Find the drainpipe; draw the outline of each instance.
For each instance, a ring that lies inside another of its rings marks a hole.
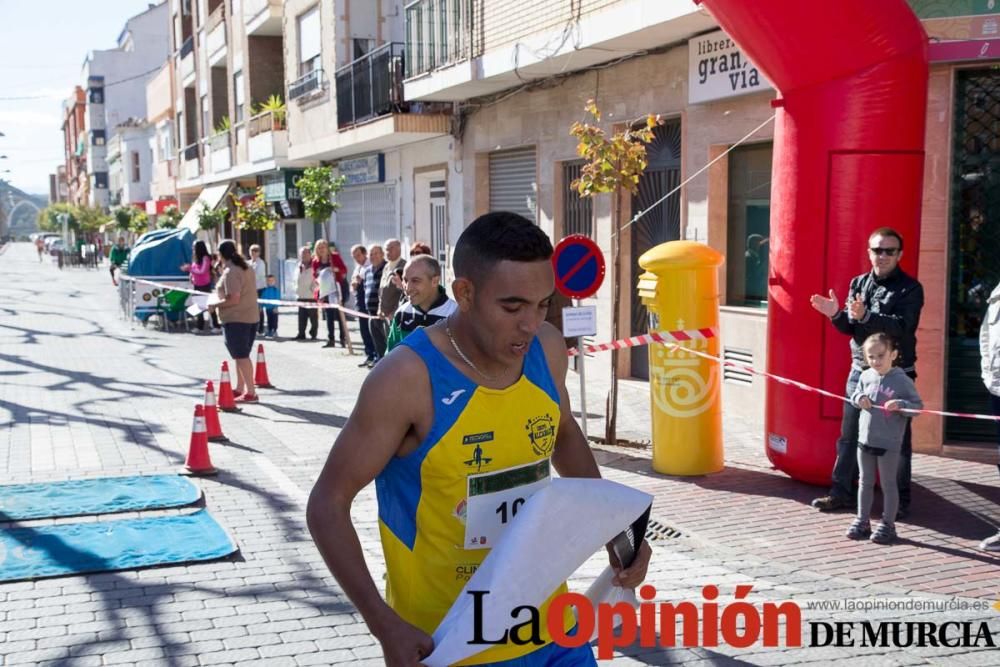
[[[901,268],[916,276],[919,248],[928,74],[927,35],[905,0],[839,0],[835,2],[803,2],[799,0],[703,0],[702,4],[777,89],[771,200],[767,371],[842,395],[850,364],[847,339],[809,305],[810,294],[827,295],[831,288],[843,303],[851,277],[871,269],[865,246],[870,232],[883,225],[896,229],[906,241]],[[773,464],[793,478],[813,484],[829,484],[844,403],[771,381],[767,382],[765,451]]]

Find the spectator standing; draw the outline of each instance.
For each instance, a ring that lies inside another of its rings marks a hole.
[[[116,273],[123,266],[127,264],[129,258],[130,250],[125,244],[125,238],[120,236],[117,240],[116,245],[111,249],[109,258],[110,264],[110,271],[113,283],[116,287],[118,285]]]
[[[352,276],[351,285],[353,289],[355,307],[359,312],[367,313],[364,286],[364,271],[369,266],[367,249],[362,245],[358,244],[351,248],[352,257],[356,263]],[[370,319],[365,317],[359,317],[359,327],[366,357],[359,367],[367,366],[374,363],[375,357],[375,349],[369,326]]]
[[[198,240],[193,244],[192,263],[181,265],[180,269],[188,272],[194,290],[203,293],[211,293],[213,282],[212,259],[204,241]],[[197,316],[197,331],[203,331],[205,326],[204,313],[199,312]],[[220,325],[216,314],[211,312],[212,329],[218,329]]]
[[[441,282],[441,268],[439,262],[430,255],[419,255],[411,258],[404,270],[403,282],[408,300],[399,307],[394,315],[387,338],[387,353],[405,339],[412,331],[430,326],[446,318],[456,310],[457,304],[449,298]]]
[[[219,253],[225,265],[216,288],[215,300],[210,302],[210,310],[217,311],[223,324],[225,345],[234,361],[236,370],[237,382],[234,389],[236,402],[258,403],[254,382],[254,371],[250,356],[254,342],[259,313],[259,307],[254,272],[238,251],[233,240],[224,240],[219,245]]]
[[[365,269],[363,274],[364,296],[365,309],[368,314],[373,316],[368,321],[374,348],[374,358],[366,364],[370,369],[385,353],[387,334],[386,321],[379,314],[379,302],[380,286],[386,265],[385,256],[382,246],[374,244],[369,247],[369,264]]]
[[[990,295],[987,302],[987,311],[980,329],[980,345],[982,378],[988,392],[993,414],[1000,417],[1000,283],[998,283]],[[997,534],[984,540],[980,545],[981,549],[992,552],[1000,552],[1000,531]],[[998,454],[1000,452],[1000,421],[996,421],[995,425],[997,429]],[[997,469],[1000,471],[1000,462]]]
[[[312,255],[309,246],[303,246],[299,252],[299,262],[296,269],[296,299],[301,303],[316,304],[314,295],[312,269]],[[306,341],[306,325],[309,324],[311,340],[316,340],[318,332],[318,312],[317,308],[300,306],[298,310],[298,332],[294,340]]]
[[[261,247],[257,244],[252,244],[249,249],[250,253],[249,265],[254,274],[255,279],[255,283],[258,299],[261,297],[263,291],[267,284],[266,277],[267,276],[265,262],[261,257]],[[263,334],[265,330],[265,319],[264,310],[260,309],[257,334]]]
[[[347,274],[348,272],[346,265],[335,243],[330,242],[329,245],[331,256],[331,260],[337,268],[336,275],[336,279],[340,296],[340,304],[346,306],[350,300],[350,292]],[[346,341],[342,340],[342,346]],[[342,338],[346,338],[345,334]]]
[[[899,411],[906,409],[920,410],[923,404],[911,379],[899,368],[894,365],[899,353],[892,339],[884,333],[877,333],[868,337],[862,347],[869,368],[863,371],[850,403],[860,411],[857,458],[860,475],[857,504],[857,516],[848,529],[846,535],[849,539],[871,539],[873,543],[888,544],[896,539],[895,521],[899,503],[897,480],[902,441],[911,417]],[[870,524],[870,516],[873,503],[876,469],[881,483],[883,498],[882,520],[873,533]]]
[[[916,332],[924,299],[922,284],[898,267],[903,251],[903,240],[899,233],[886,226],[873,231],[868,240],[868,253],[872,270],[852,279],[845,307],[841,309],[834,291],[829,289],[829,298],[814,294],[810,300],[812,307],[827,316],[838,331],[849,336],[852,362],[845,393],[848,399],[854,394],[862,372],[868,368],[861,345],[871,334],[884,333],[897,342],[899,354],[897,364],[911,380],[916,380]],[[821,511],[831,511],[857,506],[852,487],[857,477],[857,448],[860,410],[851,403],[845,403],[840,436],[837,442],[837,453],[832,475],[833,480],[829,495],[813,500],[812,506]],[[910,424],[907,420],[902,446],[898,473],[899,507],[896,518],[901,520],[909,512],[912,448]]]
[[[266,325],[265,337],[275,338],[277,334],[278,322],[278,304],[266,304],[262,306],[266,317]],[[272,274],[266,275],[266,285],[260,294],[264,300],[277,301],[281,300],[281,293],[277,286],[276,276]]]
[[[339,255],[331,252],[328,241],[321,239],[315,242],[312,264],[315,294],[318,301],[322,300],[319,288],[319,280],[321,271],[326,268],[330,268],[334,284],[339,286],[339,275],[346,276],[347,270],[345,265]],[[339,314],[336,309],[323,309],[327,324],[327,341],[324,347],[332,348],[336,346],[335,327],[339,322],[340,330],[340,342],[343,348],[347,346],[347,333],[344,323],[340,321]],[[338,286],[338,294],[330,292],[325,295],[327,303],[340,303]]]

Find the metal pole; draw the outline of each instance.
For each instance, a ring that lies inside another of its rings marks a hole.
[[[586,389],[585,372],[585,351],[583,343],[583,336],[580,336],[578,346],[578,371],[580,382],[581,429],[585,438],[589,440],[588,434],[587,419]],[[577,298],[575,306],[580,307],[581,300]]]

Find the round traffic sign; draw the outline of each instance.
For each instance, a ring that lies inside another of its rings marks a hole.
[[[592,239],[583,235],[572,235],[562,239],[556,246],[552,258],[556,288],[566,296],[580,299],[588,297],[596,293],[603,281],[605,273],[605,263],[602,251]]]

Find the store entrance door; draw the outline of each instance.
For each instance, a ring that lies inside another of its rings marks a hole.
[[[1000,279],[1000,129],[1000,72],[985,70],[963,70],[957,73],[950,232],[950,262],[946,407],[948,411],[990,414],[989,397],[980,375],[979,331],[987,305],[987,298]],[[996,424],[987,421],[946,417],[945,438],[950,441],[996,442]]]

